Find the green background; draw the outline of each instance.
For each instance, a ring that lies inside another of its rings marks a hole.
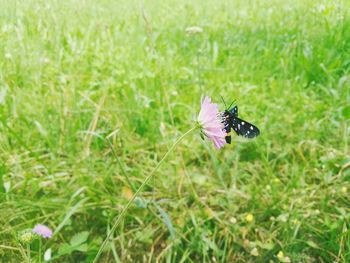
[[[100,262],[286,262],[350,262],[349,203],[350,152],[349,148],[350,88],[350,5],[349,1],[273,0],[245,1],[113,1],[109,0],[23,1],[0,0],[0,257],[2,262],[28,262],[26,246],[18,241],[18,232],[43,222],[55,231],[53,239],[43,241],[42,252],[51,247],[53,262],[91,262],[118,214],[125,205],[132,191],[108,144],[102,139],[108,136],[133,186],[138,187],[177,138],[193,126],[200,107],[201,96],[208,95],[224,109],[220,94],[229,102],[235,99],[241,117],[257,125],[262,133],[257,139],[249,140],[233,137],[233,143],[218,151],[196,133],[187,136],[162,165],[152,181],[129,211],[100,258]],[[39,262],[37,239],[31,246],[32,262]],[[200,26],[204,32],[195,34],[185,33],[189,26]],[[246,220],[251,213],[253,221]]]

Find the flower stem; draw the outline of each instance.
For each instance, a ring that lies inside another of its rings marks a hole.
[[[27,255],[28,263],[31,263],[31,257],[30,248],[30,244],[27,244]]]
[[[107,236],[101,245],[94,259],[93,263],[99,262],[98,261],[98,260],[104,248],[107,244],[108,241],[120,223],[123,217],[135,199],[143,189],[144,187],[150,180],[163,162],[169,155],[184,137],[185,137],[193,131],[199,127],[195,126],[189,130],[177,139],[175,142],[169,149],[163,157],[152,171],[146,178],[141,185],[136,191],[118,216],[116,221],[107,235]]]
[[[39,259],[39,263],[43,262],[42,261],[42,257],[41,252],[42,254],[42,241],[40,237],[39,242],[39,251],[38,255]]]
[[[104,139],[107,141],[109,145],[113,155],[117,161],[118,164],[120,168],[122,173],[126,179],[129,186],[133,191],[137,190],[131,182],[129,177],[124,168],[124,167],[115,151],[113,145],[110,140],[109,138]]]

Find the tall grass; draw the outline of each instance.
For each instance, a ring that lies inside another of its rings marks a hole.
[[[53,262],[91,262],[133,192],[124,174],[124,169],[134,187],[139,187],[177,138],[192,126],[198,110],[201,94],[209,95],[219,103],[221,95],[229,101],[236,99],[242,117],[255,123],[263,132],[256,140],[248,141],[235,137],[232,144],[217,152],[197,135],[186,137],[159,169],[153,182],[147,185],[142,195],[132,206],[102,253],[100,262],[265,262],[271,261],[314,262],[349,262],[349,200],[350,152],[349,148],[350,88],[350,22],[348,1],[266,1],[109,1],[74,0],[60,1],[1,1],[0,6],[0,168],[0,257],[2,262],[20,262],[28,260],[25,246],[18,241],[18,232],[44,222],[55,231],[54,237],[44,243],[43,251],[51,247]],[[32,261],[39,262],[38,243],[34,242],[31,247]],[[185,28],[198,25],[204,32],[197,34],[187,34]],[[110,138],[113,148],[121,163],[117,162],[110,147],[99,137]],[[84,242],[76,245],[77,235]]]

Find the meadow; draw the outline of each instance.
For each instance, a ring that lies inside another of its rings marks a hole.
[[[319,262],[350,262],[350,148],[350,2],[345,0],[325,1],[299,0],[170,1],[54,0],[30,0],[16,1],[0,0],[0,262],[44,262],[44,255],[51,262]],[[112,231],[118,216],[141,184],[157,165],[176,140],[194,126],[200,107],[201,96],[209,95],[224,110],[221,96],[229,103],[234,99],[241,117],[257,125],[262,133],[252,141],[234,135],[231,144],[218,151],[196,131],[187,135],[171,152],[131,205],[117,227]],[[54,231],[50,239],[36,239],[29,245],[21,241],[20,234],[38,224],[45,224]],[[101,247],[108,234],[107,246]]]

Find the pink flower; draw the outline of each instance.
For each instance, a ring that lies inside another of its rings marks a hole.
[[[211,102],[210,98],[206,96],[202,101],[201,105],[201,109],[198,117],[198,121],[201,127],[202,132],[208,139],[212,141],[217,149],[219,149],[225,145],[226,143],[225,139],[226,133],[224,130],[224,126],[222,122],[221,114],[218,109],[218,105]]]
[[[44,238],[51,238],[52,234],[52,230],[46,226],[41,224],[37,224],[32,231],[33,232]]]

